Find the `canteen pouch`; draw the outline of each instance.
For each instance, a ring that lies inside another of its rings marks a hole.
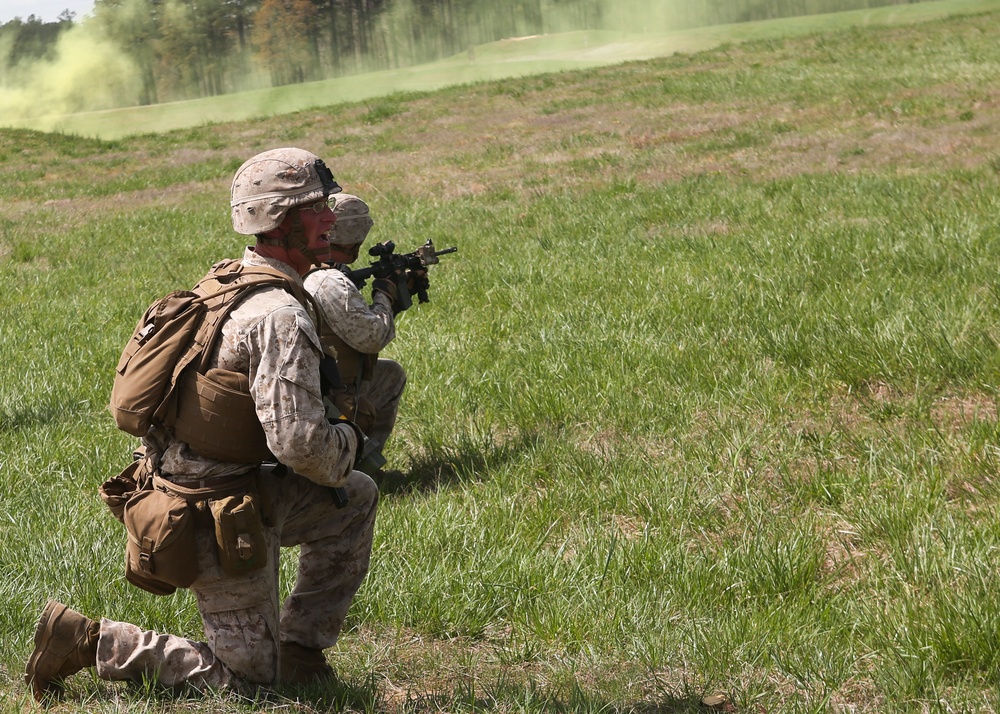
[[[265,567],[268,560],[267,549],[260,509],[259,499],[253,494],[246,492],[209,501],[214,521],[218,556],[220,565],[225,573],[232,575],[242,575]]]
[[[126,579],[135,586],[156,595],[170,595],[178,588],[188,588],[200,574],[197,560],[195,515],[188,501],[153,487],[133,494],[124,505],[123,521],[128,535],[126,550]]]

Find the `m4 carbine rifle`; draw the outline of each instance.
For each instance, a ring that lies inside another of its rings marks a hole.
[[[393,280],[398,288],[394,308],[397,312],[408,309],[413,303],[408,283],[407,271],[424,271],[428,266],[439,263],[439,256],[457,252],[457,246],[435,251],[433,243],[430,239],[413,252],[400,255],[395,254],[395,244],[392,240],[372,246],[368,252],[370,256],[379,258],[367,267],[354,270],[345,270],[345,273],[360,290],[369,278]],[[429,284],[425,275],[418,275],[416,279],[415,289],[420,303],[430,302],[427,292]]]

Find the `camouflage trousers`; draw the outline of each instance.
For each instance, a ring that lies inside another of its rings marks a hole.
[[[154,680],[166,686],[189,684],[198,688],[232,687],[241,690],[256,685],[275,683],[279,669],[280,643],[289,642],[321,650],[336,643],[349,607],[368,570],[378,495],[374,482],[362,472],[352,471],[345,485],[349,499],[348,506],[337,508],[330,490],[292,473],[280,479],[265,472],[259,483],[263,501],[270,504],[272,514],[265,534],[270,548],[268,566],[239,578],[225,574],[219,566],[213,534],[208,528],[199,533],[198,557],[202,572],[191,588],[197,599],[205,634],[204,643],[142,629],[135,625],[106,619],[101,621],[96,670],[101,678],[112,680]],[[297,579],[289,596],[278,609],[279,548],[300,545]]]
[[[360,394],[374,406],[375,412],[374,424],[370,428],[367,435],[376,440],[384,447],[395,425],[400,401],[406,384],[406,373],[400,364],[390,359],[379,358],[374,367],[371,379],[361,382]]]

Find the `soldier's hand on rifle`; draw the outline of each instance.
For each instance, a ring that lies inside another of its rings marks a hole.
[[[410,306],[409,291],[407,285],[405,268],[401,265],[394,265],[390,273],[374,281],[372,287],[373,291],[382,293],[389,297],[392,301],[393,314],[397,314]]]
[[[372,287],[373,294],[376,292],[380,292],[386,295],[391,302],[395,303],[397,294],[397,285],[394,279],[390,277],[388,278],[380,278],[373,280]]]
[[[407,286],[411,294],[426,291],[429,287],[428,271],[425,269],[409,270],[406,274]]]

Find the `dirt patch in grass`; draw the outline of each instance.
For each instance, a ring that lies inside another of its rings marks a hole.
[[[998,418],[997,396],[985,394],[969,394],[963,395],[944,396],[935,400],[930,409],[931,420],[940,428],[953,432],[958,430],[974,422],[987,422],[995,424]]]
[[[912,91],[884,98],[884,107],[845,108],[836,98],[817,96],[809,104],[796,97],[768,101],[746,100],[692,102],[665,94],[654,104],[628,99],[635,85],[665,83],[692,70],[667,62],[631,66],[603,76],[609,86],[605,94],[595,97],[588,86],[565,81],[538,91],[525,91],[518,106],[484,88],[468,88],[458,97],[461,114],[438,119],[433,99],[412,100],[406,118],[407,140],[420,148],[391,154],[392,166],[422,178],[420,187],[413,183],[405,190],[447,195],[456,186],[475,186],[477,191],[521,185],[526,162],[566,187],[596,188],[607,178],[602,171],[581,169],[579,160],[603,156],[616,159],[615,173],[657,185],[711,172],[763,180],[820,172],[849,173],[884,171],[915,172],[927,167],[969,168],[979,166],[1000,150],[1000,135],[985,130],[997,123],[1000,89],[982,87],[973,120],[962,120],[960,111],[945,112],[933,119],[894,113],[892,106],[912,99]],[[926,89],[925,101],[961,101],[968,89],[945,85]],[[385,156],[376,151],[348,170],[366,176],[378,176]],[[395,117],[364,133],[373,138],[401,132],[403,118]],[[491,156],[498,143],[510,147],[518,161]],[[699,67],[710,72],[710,62]]]
[[[689,705],[693,710],[705,693],[694,684],[692,673],[679,668],[651,671],[632,658],[611,658],[594,651],[573,653],[545,649],[534,641],[529,645],[507,631],[494,633],[487,640],[432,638],[410,630],[388,632],[373,628],[365,628],[342,639],[332,659],[333,667],[348,678],[365,678],[368,672],[379,672],[380,711],[393,712],[427,712],[454,711],[460,703],[497,712],[515,711],[528,698],[549,703],[545,709],[572,709],[572,702],[583,698],[601,710],[622,707],[630,711],[657,711],[664,702]]]
[[[869,554],[862,546],[859,534],[852,525],[837,514],[830,514],[825,517],[821,535],[825,548],[825,555],[822,566],[823,572],[835,578],[833,582],[838,587],[860,578],[859,566]]]
[[[196,182],[101,196],[84,196],[73,198],[46,199],[39,205],[32,201],[12,201],[0,209],[0,216],[16,221],[41,211],[47,212],[47,231],[67,232],[88,222],[96,221],[108,216],[121,215],[125,206],[137,212],[149,207],[168,208],[184,208],[207,195],[216,195],[222,203],[220,210],[225,210],[228,202],[228,185],[219,182]]]

